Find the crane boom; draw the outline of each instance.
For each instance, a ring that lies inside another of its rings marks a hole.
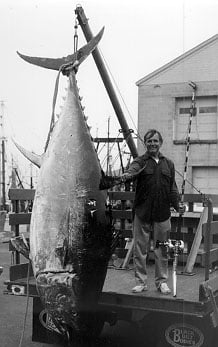
[[[99,71],[101,77],[116,114],[123,133],[124,138],[126,141],[131,153],[134,158],[138,156],[137,148],[133,139],[131,131],[128,125],[116,94],[111,81],[104,63],[100,53],[97,47],[96,47],[92,54],[97,67]],[[85,37],[87,41],[91,40],[93,36],[83,9],[81,6],[77,6],[75,12],[77,16],[78,21],[81,27]]]

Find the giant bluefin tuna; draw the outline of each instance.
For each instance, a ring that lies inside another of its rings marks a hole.
[[[29,153],[19,146],[24,155],[40,167],[32,211],[30,230],[30,256],[38,292],[44,306],[58,330],[69,339],[75,332],[81,335],[96,333],[97,322],[96,307],[105,279],[108,261],[110,257],[112,236],[110,219],[107,212],[105,192],[99,189],[102,173],[99,162],[81,106],[75,74],[75,69],[95,47],[102,35],[102,31],[78,52],[81,53],[58,60],[48,60],[41,58],[32,58],[20,54],[21,57],[30,62],[39,65],[42,61],[45,67],[59,69],[62,64],[71,62],[63,72],[68,76],[68,85],[67,94],[62,112],[54,127],[46,150],[42,157]]]

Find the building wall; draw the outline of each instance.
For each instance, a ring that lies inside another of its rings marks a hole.
[[[201,48],[195,50],[185,58],[179,57],[177,58],[175,63],[171,62],[172,63],[167,64],[166,68],[162,68],[159,73],[153,73],[151,77],[145,78],[141,80],[140,85],[145,84],[147,85],[173,83],[177,83],[186,82],[190,80],[197,81],[209,81],[218,80],[218,58],[217,60],[218,52],[218,35],[210,44],[206,44]]]
[[[149,84],[143,83],[139,85],[138,96],[138,125],[139,133],[142,139],[145,132],[149,129],[154,128],[158,130],[162,133],[164,140],[162,152],[174,161],[176,169],[180,174],[176,176],[179,188],[181,184],[184,168],[185,154],[186,148],[185,141],[176,141],[176,103],[177,98],[190,98],[190,107],[191,105],[191,98],[193,89],[189,85],[187,80],[184,82],[171,83],[170,77],[167,82],[160,77],[162,84],[158,78],[154,78],[156,83]],[[217,130],[218,124],[216,115],[216,126],[215,134],[212,139],[197,140],[190,146],[188,166],[189,166],[187,178],[192,183],[197,182],[197,178],[192,176],[200,171],[196,168],[205,168],[205,185],[207,185],[208,167],[211,168],[211,173],[216,175],[217,171],[213,169],[218,167],[218,157]],[[201,81],[201,70],[198,71],[198,77],[194,81],[197,86],[197,91],[196,96],[202,98],[209,96],[214,96],[217,101],[218,91],[218,74],[216,75],[216,71],[218,72],[218,58],[217,61],[217,69],[214,74],[217,79],[209,81]],[[139,154],[144,153],[144,148],[140,140],[138,143]],[[190,184],[186,184],[186,192],[195,192]],[[218,193],[218,176],[217,178],[214,189],[214,193]],[[210,193],[213,189],[210,186]],[[174,75],[173,79],[176,79]],[[205,70],[205,65],[203,65]]]

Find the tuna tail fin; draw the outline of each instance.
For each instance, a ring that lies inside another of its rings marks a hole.
[[[18,52],[17,53],[21,58],[30,63],[35,65],[49,69],[55,70],[59,70],[63,65],[69,64],[73,65],[76,64],[76,66],[80,65],[86,58],[96,47],[101,39],[103,35],[104,30],[104,26],[99,33],[94,37],[85,45],[76,52],[74,54],[66,56],[67,57],[57,58],[51,58],[35,57],[24,55]]]
[[[40,168],[42,163],[42,159],[43,157],[27,150],[18,144],[13,140],[13,141],[15,145],[22,154],[29,160],[38,167]]]

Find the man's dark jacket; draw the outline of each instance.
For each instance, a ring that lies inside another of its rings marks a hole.
[[[126,173],[136,178],[136,191],[134,205],[134,211],[139,218],[145,222],[149,223],[154,222],[161,222],[167,220],[170,216],[170,208],[172,205],[178,212],[179,206],[179,194],[175,179],[175,169],[172,161],[159,153],[159,160],[158,164],[147,152],[145,154],[134,159]]]

